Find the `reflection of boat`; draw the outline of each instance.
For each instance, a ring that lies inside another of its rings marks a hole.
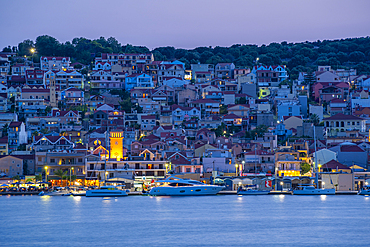
[[[370,186],[369,185],[365,185],[367,186],[364,186],[358,194],[361,195],[370,195]]]
[[[52,191],[45,192],[43,191],[38,194],[41,196],[65,196],[69,195],[70,192],[66,189],[62,187],[58,187],[56,188]]]
[[[237,193],[239,195],[265,195],[269,194],[269,191],[267,190],[257,190],[257,185],[247,185],[244,187],[239,187]]]
[[[115,186],[101,186],[100,189],[98,189],[90,190],[86,191],[86,197],[116,197],[127,196],[127,194],[125,190],[122,190]]]
[[[317,189],[313,186],[310,185],[306,186],[298,186],[298,189],[294,190],[293,191],[293,195],[335,195],[335,189]]]
[[[171,176],[163,180],[156,181],[156,187],[154,187],[150,190],[149,194],[153,196],[183,196],[204,195],[215,195],[224,188],[224,186],[212,185],[205,184],[199,181],[193,180],[182,179],[174,176]]]

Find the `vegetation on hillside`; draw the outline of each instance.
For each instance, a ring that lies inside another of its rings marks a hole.
[[[319,65],[331,65],[334,69],[341,68],[353,68],[357,69],[358,73],[370,73],[370,37],[366,37],[335,40],[327,40],[311,42],[292,43],[284,42],[260,46],[254,45],[235,44],[229,47],[198,47],[194,49],[177,49],[173,47],[160,47],[150,50],[146,47],[140,46],[135,46],[128,44],[122,46],[113,36],[107,39],[103,37],[93,40],[81,37],[62,43],[53,37],[46,35],[36,37],[36,42],[28,39],[13,47],[6,47],[2,50],[16,52],[21,56],[32,56],[31,48],[36,48],[37,53],[33,55],[35,61],[41,56],[69,56],[75,61],[88,65],[91,65],[95,57],[101,55],[101,53],[140,53],[153,52],[155,60],[170,60],[177,59],[185,63],[187,68],[190,68],[190,64],[205,63],[216,64],[222,62],[233,62],[236,66],[243,67],[256,65],[257,60],[259,64],[270,65],[282,64],[286,65],[292,79],[296,79],[300,71],[310,71]]]

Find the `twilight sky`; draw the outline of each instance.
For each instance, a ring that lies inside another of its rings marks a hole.
[[[0,49],[9,45],[13,46],[26,39],[35,40],[37,36],[46,34],[54,37],[61,42],[70,41],[76,37],[85,37],[91,39],[114,36],[121,44],[144,45],[151,49],[160,46],[174,46],[178,48],[194,48],[200,46],[229,46],[233,44],[265,44],[284,41],[295,42],[366,36],[370,36],[370,23],[369,19],[370,1],[366,0],[241,0],[140,0],[133,1],[117,0],[100,0],[56,1],[34,0],[30,1],[18,0],[0,0],[1,17],[0,26]]]

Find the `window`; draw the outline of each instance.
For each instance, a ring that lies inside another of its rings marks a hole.
[[[117,163],[113,163],[113,169],[117,169]]]
[[[81,159],[80,157],[78,160],[79,163],[82,163],[83,161],[82,157]]]
[[[186,172],[191,172],[191,169],[190,168],[186,168]]]
[[[94,164],[90,164],[90,170],[94,170]]]
[[[55,163],[55,159],[50,159],[50,163]]]

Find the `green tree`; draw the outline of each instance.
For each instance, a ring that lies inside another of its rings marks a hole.
[[[55,171],[54,174],[56,176],[60,178],[61,180],[61,186],[63,186],[63,179],[64,181],[67,177],[67,173],[69,172],[65,171],[64,171],[60,169],[59,169]]]
[[[311,168],[310,164],[306,163],[302,163],[300,166],[301,170],[301,175],[303,175],[310,171],[311,169]]]
[[[36,175],[35,176],[35,181],[37,184],[38,181],[42,181],[42,174],[38,174]]]
[[[320,121],[320,119],[318,115],[317,114],[313,114],[310,116],[310,120],[314,125],[318,125]]]
[[[227,114],[228,110],[227,112],[227,105],[221,105],[220,108],[220,115],[224,115]]]

